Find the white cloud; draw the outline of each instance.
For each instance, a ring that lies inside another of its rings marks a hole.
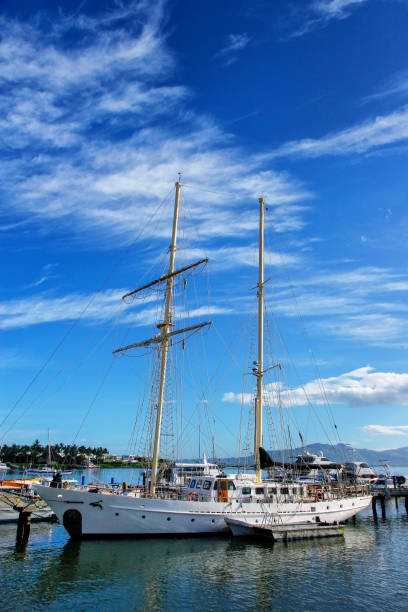
[[[287,287],[287,283],[275,279],[273,285],[273,301],[272,308],[274,312],[286,317],[297,317],[300,315],[310,317],[309,325],[342,338],[363,341],[368,344],[378,346],[408,346],[408,334],[406,320],[408,308],[402,292],[407,291],[408,287],[405,276],[384,268],[369,266],[350,269],[347,264],[347,269],[334,271],[330,269],[324,270],[316,274],[311,274],[296,281],[295,301],[292,289]]]
[[[310,138],[286,143],[270,153],[270,157],[308,157],[313,158],[328,155],[347,155],[367,153],[375,149],[383,148],[398,143],[408,141],[408,107],[406,106],[387,115],[380,116],[356,126],[315,139]]]
[[[50,233],[55,224],[43,222],[58,219],[60,228],[76,234],[79,238],[92,232],[105,245],[110,236],[123,243],[134,240],[136,231],[143,227],[145,239],[153,236],[152,224],[147,223],[152,210],[165,196],[181,170],[187,183],[196,187],[185,192],[185,202],[190,204],[190,223],[207,237],[242,234],[255,227],[255,215],[248,221],[248,204],[263,193],[271,206],[277,231],[296,230],[303,226],[304,207],[299,203],[313,195],[287,173],[269,170],[269,162],[239,148],[231,135],[223,131],[208,117],[196,114],[187,107],[191,93],[182,85],[169,80],[175,76],[176,63],[162,30],[167,10],[164,2],[150,3],[139,1],[90,17],[80,14],[60,19],[57,25],[38,17],[31,22],[13,21],[3,15],[0,19],[2,38],[0,45],[1,83],[0,108],[0,137],[12,156],[8,155],[0,166],[3,194],[1,203],[9,213],[12,208],[20,223],[22,218]],[[250,41],[243,35],[231,35],[222,55],[227,58],[242,50]],[[170,206],[154,226],[154,236],[168,237]],[[75,42],[64,44],[67,33],[75,33]],[[237,213],[237,201],[247,204],[245,212]],[[167,122],[156,122],[158,117],[172,119]],[[12,229],[15,224],[11,223],[1,230]]]
[[[375,425],[362,426],[362,430],[366,432],[371,434],[388,435],[399,435],[408,436],[408,426],[406,425],[397,426]]]
[[[388,97],[405,98],[408,94],[408,72],[406,69],[395,74],[385,83],[375,93],[365,97],[362,102],[365,103]]]
[[[183,257],[187,256],[191,259],[208,257],[211,265],[211,269],[224,270],[237,267],[258,267],[258,244],[252,244],[254,245],[213,248],[215,247],[205,248],[196,248],[188,249]],[[280,266],[282,261],[282,255],[287,266],[298,266],[301,262],[301,257],[292,253],[280,254],[265,249],[265,262],[271,266]],[[255,221],[253,226],[251,221],[250,229],[255,229]]]
[[[333,19],[343,19],[350,15],[350,10],[356,6],[367,2],[367,0],[314,0],[311,5],[310,8],[315,14],[326,20]]]
[[[39,279],[30,283],[25,286],[25,288],[33,288],[38,287],[42,285],[52,279],[58,278],[59,275],[53,272],[58,266],[58,264],[47,264],[42,267],[43,275]]]
[[[244,33],[244,34],[228,34],[226,45],[214,55],[215,58],[222,58],[225,60],[225,64],[229,65],[234,62],[237,58],[237,53],[247,47],[251,39],[248,35]]]
[[[321,28],[327,26],[330,21],[335,20],[343,20],[350,16],[355,8],[368,2],[368,0],[313,0],[305,9],[301,10],[297,9],[296,14],[299,20],[299,14],[303,21],[302,25],[293,32],[291,36],[300,36],[305,34],[316,28]]]
[[[28,368],[38,367],[38,362],[25,354],[27,353],[23,353],[18,350],[0,350],[0,370],[18,370]]]
[[[87,308],[85,320],[96,322],[100,322],[111,318],[118,309],[125,290],[109,290],[103,293],[99,293],[94,300],[92,295],[71,294],[63,297],[50,297],[44,294],[25,299],[4,301],[0,303],[0,314],[1,318],[0,329],[4,330],[27,327],[31,325],[61,321],[68,321],[77,319],[82,312]]]
[[[322,394],[322,385],[327,399],[330,404],[346,404],[350,406],[380,406],[401,405],[408,406],[408,374],[404,373],[384,372],[375,372],[372,367],[366,366],[338,376],[309,382],[302,387],[298,387],[290,390],[282,387],[280,393],[283,403],[289,405],[306,405],[308,397],[313,404],[325,404],[326,400]],[[242,399],[242,394],[232,392],[224,393],[223,401],[229,402],[240,403]],[[278,391],[277,383],[266,386],[266,393],[274,394]],[[245,403],[249,403],[253,397],[246,393],[243,399]]]
[[[46,294],[40,294],[21,300],[12,300],[0,302],[0,329],[7,330],[27,327],[44,323],[50,323],[64,321],[74,321],[80,317],[84,323],[97,324],[113,319],[122,326],[132,324],[138,326],[149,326],[157,322],[158,313],[157,298],[156,294],[145,294],[142,300],[123,304],[121,298],[129,289],[112,289],[96,294],[68,294],[62,297],[53,297]],[[231,307],[215,305],[191,308],[188,312],[175,305],[175,311],[178,317],[207,317],[213,315],[222,315],[231,313]],[[13,355],[4,355],[3,366],[13,365],[15,360]]]

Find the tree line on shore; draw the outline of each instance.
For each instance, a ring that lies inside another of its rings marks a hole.
[[[95,463],[101,463],[105,455],[109,453],[108,449],[103,447],[92,447],[81,445],[57,443],[50,446],[51,463],[73,465],[79,464],[84,465],[91,460]],[[31,445],[22,445],[14,444],[10,445],[4,444],[0,450],[0,460],[7,463],[12,463],[28,465],[42,465],[48,463],[48,458],[49,451],[47,445],[42,445],[38,439]]]

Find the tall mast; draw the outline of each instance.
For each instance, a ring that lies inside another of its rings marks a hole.
[[[262,418],[263,370],[263,347],[264,325],[264,198],[259,198],[260,211],[259,222],[259,267],[258,290],[257,294],[258,300],[258,352],[256,373],[257,377],[257,394],[255,402],[255,446],[254,453],[256,476],[256,480],[259,484],[262,480],[262,471],[260,463],[260,457],[259,448],[263,445],[262,424]]]
[[[50,466],[51,466],[51,455],[50,438],[50,430],[48,427],[48,448],[47,465]]]
[[[163,337],[160,350],[160,378],[156,422],[154,445],[153,453],[150,492],[154,496],[156,487],[161,428],[163,409],[168,350],[169,340],[168,334],[171,326],[171,313],[174,265],[176,250],[177,235],[178,215],[181,186],[181,174],[175,184],[175,197],[173,221],[172,235],[172,239],[170,247],[170,257],[165,298],[165,305],[164,320],[160,327],[161,333]]]

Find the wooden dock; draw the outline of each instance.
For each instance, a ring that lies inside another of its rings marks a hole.
[[[408,487],[386,487],[383,489],[378,489],[373,492],[372,505],[372,509],[374,518],[377,518],[377,502],[380,503],[382,519],[386,519],[386,501],[387,501],[393,498],[398,509],[399,499],[404,500],[405,509],[408,516]]]

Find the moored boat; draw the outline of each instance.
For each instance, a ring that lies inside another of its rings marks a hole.
[[[264,366],[263,346],[264,342],[264,219],[265,201],[259,198],[259,226],[258,331],[257,359],[252,370],[256,383],[256,395],[254,403],[254,473],[210,473],[191,476],[183,488],[171,487],[161,481],[159,466],[160,446],[169,352],[176,337],[181,333],[184,342],[185,334],[196,332],[211,325],[210,321],[175,330],[172,307],[173,283],[175,277],[201,264],[205,260],[174,270],[181,184],[180,177],[176,184],[170,261],[167,274],[141,288],[124,295],[125,300],[147,287],[162,283],[166,285],[163,318],[158,325],[159,333],[151,339],[116,349],[114,353],[124,353],[140,347],[144,349],[158,346],[159,365],[155,399],[150,403],[156,419],[152,440],[152,460],[150,472],[145,484],[132,489],[74,485],[64,489],[55,481],[50,487],[39,485],[35,489],[53,510],[72,537],[212,534],[229,533],[228,519],[244,520],[250,523],[274,523],[291,526],[305,523],[334,525],[355,515],[370,504],[371,498],[367,487],[341,482],[328,482],[321,485],[284,482],[265,478],[263,472],[263,408],[264,394],[263,381],[265,373],[277,366]]]

